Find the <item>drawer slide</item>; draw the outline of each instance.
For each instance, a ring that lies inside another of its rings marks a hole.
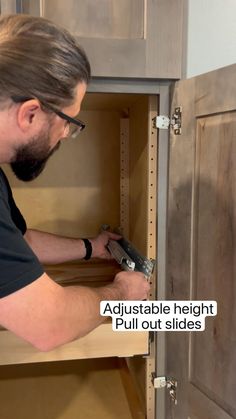
[[[111,239],[107,246],[111,254],[114,258],[121,266],[123,270],[130,271],[135,271],[142,272],[148,279],[153,272],[155,261],[142,256],[139,253],[130,242],[123,238],[117,241]]]

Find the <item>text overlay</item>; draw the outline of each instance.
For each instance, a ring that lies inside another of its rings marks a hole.
[[[205,331],[205,318],[208,316],[215,316],[217,313],[217,301],[198,301],[194,300],[178,301],[169,301],[102,301],[100,304],[100,314],[103,316],[112,316],[112,329],[115,331],[198,331]]]

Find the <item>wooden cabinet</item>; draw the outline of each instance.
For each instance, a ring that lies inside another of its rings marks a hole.
[[[84,2],[81,9],[81,33],[77,33],[76,20],[70,19],[71,30],[79,36],[91,60],[94,75],[104,77],[92,79],[81,115],[87,124],[87,129],[78,139],[66,143],[50,162],[44,174],[32,184],[22,184],[12,179],[15,197],[30,226],[72,236],[95,236],[103,222],[115,227],[121,225],[125,234],[143,254],[157,259],[158,289],[154,276],[151,299],[179,299],[216,300],[218,304],[218,316],[207,319],[205,332],[193,333],[158,333],[149,335],[145,332],[113,332],[109,322],[105,323],[85,337],[49,353],[40,353],[7,331],[0,330],[0,375],[1,397],[12,394],[13,389],[27,388],[28,397],[40,388],[52,393],[51,382],[58,392],[59,399],[54,395],[55,406],[44,410],[54,418],[74,419],[84,397],[77,399],[72,414],[69,396],[83,381],[89,395],[94,391],[95,409],[99,404],[99,395],[104,404],[103,417],[114,418],[127,415],[113,405],[106,409],[110,394],[100,390],[101,384],[106,383],[110,391],[114,384],[121,401],[120,381],[106,380],[102,372],[92,380],[88,379],[101,367],[107,372],[113,370],[109,357],[128,357],[129,368],[136,380],[141,398],[146,398],[146,418],[151,419],[188,419],[232,419],[236,417],[234,391],[236,384],[234,376],[235,356],[234,345],[235,337],[235,230],[234,185],[235,149],[236,67],[232,66],[189,80],[178,82],[171,96],[171,114],[177,107],[182,106],[182,134],[177,136],[171,129],[170,139],[168,130],[153,130],[152,118],[157,114],[168,114],[169,83],[147,79],[180,77],[179,57],[181,53],[179,38],[181,31],[176,31],[177,44],[170,44],[172,29],[181,22],[176,13],[181,10],[182,1],[117,2],[121,8],[114,15],[106,2],[100,2],[99,17],[88,13],[90,1]],[[89,282],[94,286],[111,281],[118,267],[113,264],[94,261],[93,263],[70,264],[47,268],[50,275],[60,282],[74,283]],[[163,389],[154,391],[151,374],[174,376],[178,383],[178,406],[173,405]],[[22,2],[26,12],[44,15],[59,21],[64,14],[57,12],[63,2],[41,2],[41,9],[33,2]],[[147,19],[149,7],[153,8],[152,20],[159,9],[158,25],[152,24],[154,32],[162,28],[162,33],[151,38],[156,46],[149,48]],[[30,418],[34,409],[40,419],[40,407],[34,403],[22,418]],[[166,7],[175,12],[167,24],[161,13]],[[26,384],[28,376],[37,377],[35,386]],[[68,377],[71,371],[79,367],[79,378]],[[112,30],[103,21],[112,22],[115,15],[118,19]],[[26,364],[33,369],[24,375],[23,366],[9,364]],[[71,389],[62,396],[58,383]],[[86,410],[85,416],[93,419],[98,413]],[[127,21],[120,19],[122,6],[126,10]],[[178,52],[175,63],[168,57],[169,51],[173,58],[173,50]],[[40,406],[46,400],[44,391],[40,390]],[[58,380],[51,380],[55,367],[58,372]],[[128,7],[135,6],[135,14],[129,15]],[[160,45],[165,45],[164,55],[160,56]],[[27,405],[27,401],[18,400],[18,406]],[[94,23],[88,31],[87,20]],[[142,408],[137,417],[144,418]],[[73,7],[79,8],[79,2],[73,2]],[[105,79],[109,76],[127,79]],[[7,419],[6,406],[1,399]],[[52,17],[53,5],[56,11]]]
[[[234,376],[235,304],[234,269],[235,248],[234,167],[236,87],[235,65],[189,80],[178,82],[171,100],[172,111],[182,105],[182,133],[178,136],[171,131],[170,142],[168,130],[160,130],[158,134],[153,128],[152,119],[157,113],[168,113],[168,86],[164,83],[135,83],[130,81],[93,81],[83,107],[81,117],[87,124],[87,131],[77,139],[66,143],[50,162],[44,174],[32,184],[22,184],[12,179],[16,199],[30,226],[68,235],[95,235],[101,224],[108,223],[113,227],[121,224],[128,238],[148,257],[155,257],[157,242],[158,270],[158,289],[155,295],[156,281],[153,281],[152,298],[182,300],[180,299],[216,300],[218,304],[218,316],[207,319],[205,332],[156,334],[150,337],[145,333],[128,332],[124,334],[114,333],[109,323],[104,324],[82,340],[74,342],[48,354],[39,353],[7,331],[0,330],[0,371],[3,388],[8,388],[8,396],[14,386],[26,385],[24,374],[18,375],[20,366],[7,364],[30,363],[40,362],[46,374],[34,371],[33,376],[40,380],[41,388],[49,388],[54,363],[42,362],[64,360],[66,371],[80,361],[93,366],[87,370],[90,375],[100,364],[109,366],[108,357],[129,357],[130,370],[137,379],[140,394],[147,399],[146,417],[161,419],[173,416],[177,419],[195,418],[200,419],[235,418],[234,388],[236,384]],[[62,282],[67,278],[72,283],[89,280],[94,286],[111,281],[117,267],[113,264],[96,261],[91,264],[70,264],[51,269],[50,274]],[[178,381],[177,407],[168,400],[165,412],[165,393],[163,389],[155,393],[151,379],[153,374],[172,376]],[[61,385],[72,385],[74,378],[68,378],[66,372],[59,378]],[[99,391],[99,379],[96,378],[95,392],[105,400],[105,394]],[[62,411],[65,419],[70,418],[69,413]],[[156,208],[158,227],[156,236]],[[66,398],[65,405],[71,406]],[[41,408],[36,408],[38,416]],[[145,417],[141,412],[138,417]],[[35,209],[32,214],[32,203]]]
[[[12,186],[15,199],[26,219],[29,227],[69,236],[92,237],[97,235],[102,224],[107,223],[113,228],[120,226],[124,234],[144,256],[155,259],[156,255],[156,185],[157,163],[157,131],[153,129],[152,119],[156,116],[158,107],[158,89],[148,88],[146,93],[139,93],[146,90],[136,86],[136,93],[88,93],[83,103],[80,117],[86,124],[86,129],[78,138],[64,142],[59,150],[49,162],[43,174],[33,182],[27,184],[17,181],[8,168],[4,168]],[[110,320],[101,325],[86,336],[47,353],[40,352],[7,330],[0,330],[0,371],[6,371],[7,364],[13,376],[19,371],[19,364],[47,363],[51,361],[67,361],[116,357],[121,358],[127,357],[131,359],[136,355],[147,356],[149,352],[149,332],[113,332]],[[63,285],[86,284],[94,287],[109,283],[120,268],[117,263],[96,260],[45,267],[48,275]],[[144,359],[140,360],[138,379],[141,397],[145,398],[146,388],[145,381],[147,372]],[[42,381],[47,386],[52,367],[48,366],[47,373]],[[151,298],[155,298],[155,280],[153,276]],[[136,376],[136,366],[132,367],[132,361],[130,366]],[[32,365],[32,375],[36,370]],[[22,386],[26,382],[22,376]],[[123,85],[123,91],[128,89]],[[149,94],[150,89],[154,94]]]
[[[24,0],[20,2],[14,1],[2,0],[2,13],[7,13],[11,10],[45,17],[65,27],[77,37],[87,53],[91,64],[93,77],[111,77],[180,79],[183,73],[185,49],[186,11],[186,0],[66,0],[34,0],[30,1]]]

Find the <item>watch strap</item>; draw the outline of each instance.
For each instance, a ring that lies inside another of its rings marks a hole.
[[[92,254],[92,246],[91,242],[87,239],[82,239],[82,240],[84,243],[86,251],[86,254],[84,258],[85,260],[89,260],[91,258]]]

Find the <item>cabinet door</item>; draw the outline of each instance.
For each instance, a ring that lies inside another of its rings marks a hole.
[[[182,132],[180,136],[171,135],[170,146],[170,177],[169,200],[168,263],[167,299],[176,300],[216,300],[218,304],[218,316],[206,318],[206,327],[204,332],[168,332],[167,337],[168,350],[167,363],[167,374],[176,378],[178,382],[178,406],[171,405],[172,414],[175,419],[228,419],[236,417],[236,402],[235,396],[236,380],[235,376],[236,358],[235,346],[236,332],[236,289],[235,285],[236,239],[236,64],[195,78],[177,83],[172,103],[172,107],[183,106]]]
[[[183,41],[182,36],[185,5],[185,0],[72,0],[35,0],[31,2],[24,0],[22,4],[23,13],[37,14],[37,6],[40,2],[40,14],[45,17],[65,27],[77,37],[87,53],[91,64],[93,76],[106,77],[164,78],[181,78],[181,73]]]

